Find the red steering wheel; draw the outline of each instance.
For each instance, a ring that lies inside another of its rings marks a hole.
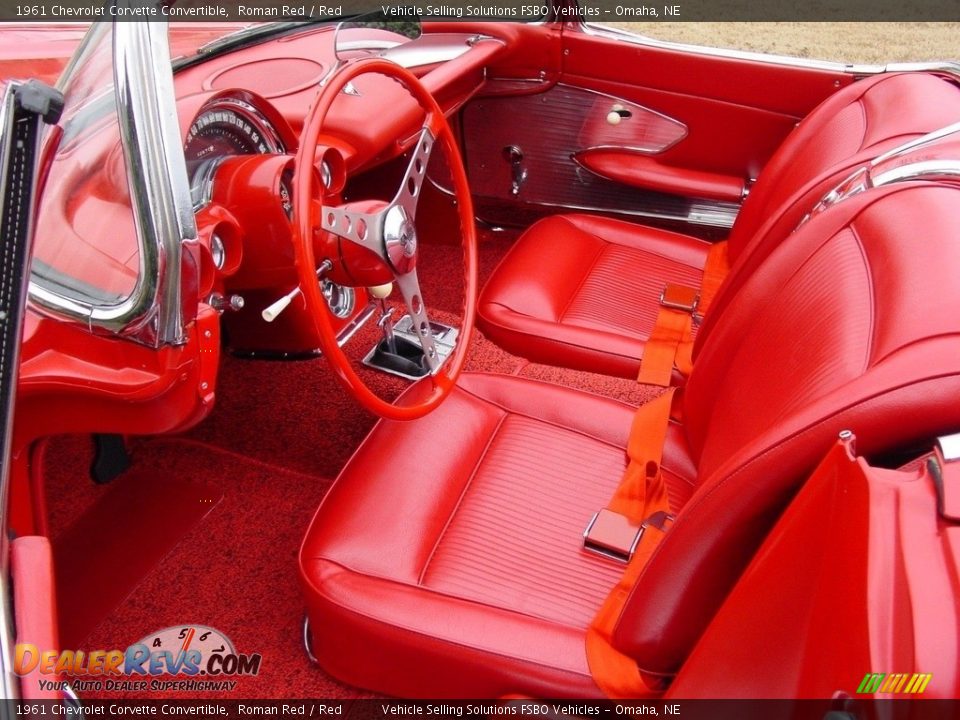
[[[319,335],[322,350],[341,382],[365,408],[386,419],[401,420],[418,419],[437,407],[451,391],[463,367],[474,326],[477,291],[477,245],[471,197],[464,167],[456,142],[442,110],[417,78],[395,63],[379,58],[368,58],[344,66],[325,83],[305,123],[297,155],[293,187],[293,220],[295,253],[300,287]],[[321,207],[317,218],[316,195],[318,188],[314,163],[323,122],[331,106],[346,85],[367,72],[384,75],[400,83],[425,111],[425,118],[397,195],[388,203],[364,202],[334,206],[321,187]],[[340,347],[318,281],[317,268],[326,259],[339,270],[338,277],[348,277],[355,286],[383,284],[384,279],[395,281],[414,323],[430,373],[423,382],[433,383],[428,393],[417,402],[397,405],[387,402],[370,390]],[[438,356],[417,274],[418,245],[415,223],[420,191],[425,180],[428,163],[436,143],[441,145],[446,155],[455,194],[464,251],[465,301],[462,322],[456,346],[445,362]],[[323,252],[318,264],[314,242]]]

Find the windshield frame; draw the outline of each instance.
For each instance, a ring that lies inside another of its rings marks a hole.
[[[183,286],[183,243],[196,241],[197,234],[177,117],[167,22],[155,21],[147,23],[103,21],[92,26],[58,84],[62,88],[91,42],[103,41],[104,24],[112,24],[113,46],[112,50],[115,104],[136,231],[140,268],[132,293],[116,302],[94,301],[81,292],[70,292],[69,284],[47,280],[32,271],[28,298],[35,309],[81,322],[91,329],[121,335],[153,347],[186,342],[185,322],[195,315],[196,305],[185,307],[184,300],[191,297],[190,289]]]
[[[172,64],[173,72],[175,73],[219,56],[261,44],[317,26],[334,25],[355,15],[338,16],[320,17],[308,20],[286,21],[256,22],[240,27],[233,31],[210,41],[199,47],[194,54],[179,56],[173,59]]]

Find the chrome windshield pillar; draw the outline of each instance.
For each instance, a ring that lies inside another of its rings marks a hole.
[[[191,263],[184,263],[184,244],[196,241],[197,233],[177,116],[166,21],[112,23],[112,65],[117,118],[129,188],[139,259],[139,271],[134,287],[127,297],[106,301],[72,293],[35,275],[30,282],[29,300],[37,309],[84,323],[92,331],[120,335],[153,347],[185,343],[185,325],[196,315],[196,273]],[[102,41],[104,28],[93,26],[84,44]]]
[[[114,67],[119,119],[135,221],[141,245],[140,305],[143,340],[154,345],[184,343],[184,297],[182,285],[183,242],[196,240],[197,233],[177,118],[166,22],[133,23],[114,24]]]

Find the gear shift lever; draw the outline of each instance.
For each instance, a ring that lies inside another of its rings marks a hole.
[[[394,309],[387,306],[386,299],[392,292],[392,282],[382,285],[368,288],[369,294],[380,302],[381,317],[378,322],[383,338],[374,349],[366,362],[374,367],[409,378],[423,377],[430,371],[420,344],[395,335],[392,320]]]
[[[388,308],[384,299],[380,299],[381,315],[378,325],[381,329],[386,346],[391,353],[397,354],[396,339],[393,329],[392,317],[394,312],[394,308]]]
[[[393,283],[386,283],[386,284],[369,288],[369,294],[380,301],[381,317],[378,322],[378,325],[381,329],[384,341],[388,350],[393,354],[397,354],[396,339],[393,330],[392,318],[393,312],[393,308],[387,308],[386,299],[391,293],[393,288]]]

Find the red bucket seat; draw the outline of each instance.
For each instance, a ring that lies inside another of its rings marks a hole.
[[[579,214],[552,216],[532,225],[519,239],[485,286],[478,307],[478,324],[485,334],[507,350],[537,362],[635,378],[644,347],[658,314],[660,293],[667,283],[699,288],[709,243],[695,238],[617,220]],[[717,315],[741,285],[822,196],[855,167],[896,146],[960,120],[960,90],[951,82],[929,74],[894,74],[860,81],[836,93],[805,118],[769,161],[743,205],[730,234],[727,251],[732,269],[710,311]]]
[[[409,423],[380,421],[323,500],[303,542],[300,564],[315,654],[326,671],[350,684],[400,696],[499,697],[513,692],[541,697],[599,695],[586,663],[585,629],[625,566],[582,551],[581,535],[592,514],[606,504],[623,476],[632,409],[614,401],[517,377],[466,375],[443,406],[422,420]],[[664,474],[675,521],[649,560],[620,617],[614,643],[647,673],[667,676],[677,671],[791,495],[843,429],[854,429],[863,455],[903,448],[960,428],[960,286],[956,279],[960,270],[960,188],[913,182],[863,192],[812,218],[748,277],[712,329],[681,397],[683,422],[671,424],[663,457]],[[414,399],[428,387],[420,383],[407,392]]]

